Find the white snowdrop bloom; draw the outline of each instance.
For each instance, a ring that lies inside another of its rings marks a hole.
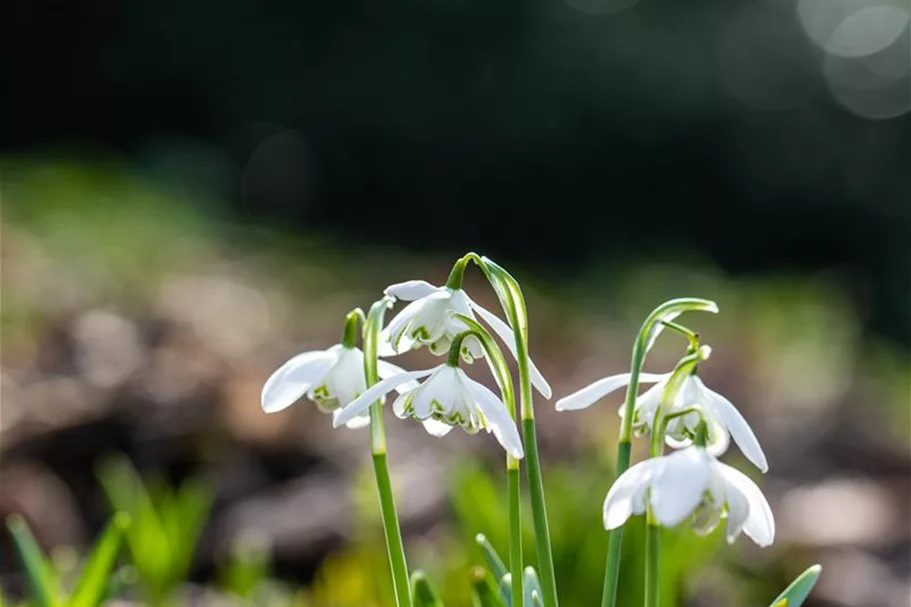
[[[364,353],[358,348],[337,344],[326,350],[305,352],[290,359],[275,371],[262,387],[261,402],[263,410],[268,413],[280,411],[288,407],[305,395],[324,412],[332,412],[353,401],[367,389],[364,368]],[[382,379],[405,372],[400,367],[381,360],[378,364],[378,374]],[[350,428],[363,427],[369,423],[369,417],[366,413],[349,420],[346,425]],[[403,390],[411,386],[397,386]]]
[[[662,526],[673,527],[688,520],[698,533],[709,534],[722,519],[726,520],[725,535],[730,544],[743,532],[760,546],[768,546],[774,541],[775,523],[769,504],[757,485],[743,473],[722,463],[701,447],[691,446],[664,456],[648,459],[634,465],[619,477],[608,492],[603,509],[604,527],[609,530],[619,527],[633,514],[643,514],[649,506],[657,520]]]
[[[707,387],[698,376],[693,374],[685,378],[674,400],[665,415],[691,407],[699,408],[707,424],[708,432],[707,450],[713,455],[718,456],[725,452],[732,437],[746,457],[763,472],[767,472],[768,464],[764,453],[753,431],[743,416],[728,399]],[[633,427],[638,433],[650,431],[665,387],[672,373],[661,374],[641,373],[639,377],[640,383],[655,383],[652,387],[638,396],[634,411]],[[620,388],[625,388],[629,383],[630,373],[624,373],[601,379],[586,387],[557,401],[556,410],[577,410],[587,408],[599,399]],[[701,416],[696,411],[670,420],[667,427],[667,443],[676,448],[690,445]],[[621,406],[620,411],[622,416],[625,409]]]
[[[447,354],[452,341],[458,335],[469,328],[452,313],[456,312],[475,319],[479,316],[503,341],[515,358],[516,348],[514,333],[509,325],[487,309],[470,299],[464,290],[445,287],[437,287],[425,281],[413,280],[388,286],[384,293],[397,299],[411,302],[395,316],[381,334],[381,356],[390,356],[426,345],[435,356]],[[462,358],[468,363],[485,355],[480,342],[474,335],[463,340],[461,351]],[[529,359],[529,370],[532,383],[545,398],[550,398],[552,394],[551,388],[533,362]]]
[[[371,403],[384,396],[396,387],[421,378],[428,378],[415,387],[401,392],[393,406],[394,413],[401,418],[412,417],[423,422],[428,432],[436,436],[444,436],[455,426],[459,426],[472,435],[482,428],[493,433],[506,451],[515,458],[523,458],[524,452],[517,428],[507,407],[502,400],[484,385],[471,379],[459,368],[448,362],[428,370],[405,372],[384,379],[367,390],[347,406],[334,412],[334,422],[335,427],[348,423],[368,410]]]

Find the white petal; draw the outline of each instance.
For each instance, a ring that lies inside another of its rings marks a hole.
[[[444,436],[450,432],[453,427],[443,422],[433,419],[428,419],[422,422],[422,423],[426,431],[433,436],[438,437]]]
[[[397,355],[400,353],[394,349],[392,345],[390,332],[388,326],[381,330],[377,346],[377,355],[380,357],[389,357]],[[411,340],[403,337],[400,341],[400,347],[403,352],[410,350],[412,345]]]
[[[354,418],[345,424],[347,428],[352,429],[358,429],[363,428],[369,425],[370,421],[369,415],[362,415]]]
[[[585,409],[601,398],[618,389],[628,385],[631,373],[623,373],[601,379],[578,391],[560,399],[556,403],[555,408],[559,411]],[[642,383],[651,383],[660,381],[665,378],[666,374],[641,373],[638,380]]]
[[[515,336],[512,328],[498,317],[475,302],[469,299],[470,304],[478,314],[504,342],[515,358],[516,356],[516,349]],[[540,393],[547,399],[551,398],[552,391],[549,385],[534,363],[529,356],[529,367],[531,382]]]
[[[730,401],[718,393],[708,388],[696,377],[695,379],[698,383],[710,402],[704,404],[708,407],[712,407],[720,420],[728,429],[732,437],[746,457],[764,473],[768,471],[768,465],[766,457],[753,431],[743,416]]]
[[[388,362],[379,359],[377,367],[378,375],[380,379],[386,379],[393,376],[405,373],[406,372],[403,368]],[[416,381],[412,381],[399,385],[394,388],[399,394],[410,391],[416,388],[420,384]]]
[[[396,416],[402,419],[409,417],[405,410],[405,405],[411,393],[405,393],[400,393],[398,397],[394,400],[393,405],[393,411]]]
[[[720,419],[715,415],[711,414],[707,414],[708,420],[708,440],[706,448],[710,454],[717,457],[725,453],[729,446],[730,442],[730,435],[728,429]],[[711,406],[706,406],[707,410]]]
[[[732,484],[726,482],[725,489],[724,498],[728,505],[728,509],[727,520],[725,528],[725,536],[728,543],[733,543],[740,534],[749,516],[750,506],[748,499],[741,490]]]
[[[774,518],[770,506],[758,486],[744,474],[733,468],[719,462],[715,462],[716,470],[721,473],[728,484],[734,487],[746,496],[749,506],[749,514],[743,527],[744,533],[752,539],[760,546],[767,546],[772,544],[774,540],[775,530]]]
[[[344,407],[335,411],[333,415],[333,426],[337,427],[346,424],[354,418],[368,410],[371,404],[381,398],[401,384],[429,375],[436,369],[408,372],[385,379],[370,387],[356,399]]]
[[[384,290],[384,294],[392,296],[399,300],[408,301],[413,301],[425,297],[438,290],[439,288],[423,280],[413,280],[391,285]]]
[[[460,371],[463,384],[473,397],[478,407],[485,417],[488,429],[493,432],[497,439],[507,452],[515,458],[520,459],[524,457],[524,449],[515,423],[505,404],[491,391],[485,386],[469,378]]]
[[[264,411],[268,413],[283,410],[292,404],[308,391],[312,386],[320,381],[332,367],[338,359],[336,351],[332,350],[307,352],[297,355],[285,363],[268,378],[263,387],[261,395],[261,404]]]
[[[400,353],[408,351],[413,345],[413,341],[409,334],[411,324],[427,304],[427,299],[422,299],[410,303],[395,316],[381,333],[381,341],[387,342],[393,352]]]
[[[673,453],[665,457],[666,461],[660,473],[653,479],[650,495],[650,502],[656,517],[661,524],[668,527],[675,526],[691,515],[702,500],[711,478],[710,460],[701,448],[691,447]]]
[[[437,367],[430,378],[414,391],[411,402],[414,417],[420,420],[425,420],[441,407],[444,414],[451,413],[460,396],[461,385],[458,380],[458,372],[456,368],[445,364]],[[437,407],[433,406],[436,401]]]
[[[338,406],[345,406],[353,400],[366,389],[366,380],[364,368],[364,356],[359,348],[342,348],[339,352],[338,360],[322,381],[331,396],[338,400]]]
[[[612,485],[603,504],[603,522],[606,530],[618,528],[634,513],[640,513],[644,510],[645,504],[644,495],[649,483],[656,473],[659,473],[665,462],[665,458],[652,458],[638,463],[626,470]]]

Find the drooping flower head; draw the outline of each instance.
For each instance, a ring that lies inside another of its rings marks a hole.
[[[720,462],[701,446],[691,446],[664,456],[648,459],[633,465],[616,480],[608,493],[603,506],[603,523],[607,530],[618,528],[633,514],[643,514],[650,507],[659,524],[671,528],[688,520],[698,533],[706,534],[714,530],[721,521],[725,519],[725,537],[730,544],[743,532],[761,547],[773,543],[775,531],[774,519],[769,504],[756,484],[741,472]]]
[[[385,347],[380,350],[380,356],[392,356],[426,345],[433,355],[445,355],[455,337],[469,328],[455,314],[461,314],[474,319],[479,316],[503,341],[512,353],[516,357],[515,337],[511,327],[497,316],[471,299],[462,288],[438,287],[421,280],[414,280],[392,285],[385,290],[385,294],[410,303],[393,318],[382,332],[381,341]],[[468,363],[485,355],[478,338],[471,336],[462,341],[461,356]],[[529,359],[529,369],[532,383],[545,398],[550,398],[552,394],[551,388],[533,362]]]
[[[347,406],[334,412],[333,426],[346,424],[364,414],[373,402],[383,397],[398,386],[427,377],[425,381],[407,390],[403,390],[393,404],[394,413],[401,418],[411,417],[422,422],[429,433],[436,436],[444,436],[456,425],[471,434],[476,434],[481,428],[494,433],[498,441],[509,454],[518,459],[524,457],[524,451],[518,431],[507,407],[502,400],[484,385],[471,379],[457,366],[448,362],[431,369],[401,373],[383,380],[368,389]]]
[[[666,416],[689,408],[697,409],[692,412],[670,420],[667,427],[667,443],[677,449],[691,444],[699,421],[704,418],[708,428],[707,448],[710,454],[717,456],[725,452],[732,437],[746,457],[763,472],[768,471],[768,464],[764,453],[753,431],[743,416],[728,399],[707,387],[695,373],[687,376],[665,412]],[[655,384],[637,398],[633,414],[633,428],[640,432],[650,432],[668,381],[672,373],[661,374],[643,373],[639,375],[639,382]],[[630,373],[624,373],[601,379],[586,387],[557,401],[556,410],[577,410],[587,408],[599,399],[616,390],[627,386],[630,380]],[[623,406],[619,411],[623,416]]]
[[[305,395],[323,412],[332,412],[353,401],[366,390],[366,380],[364,370],[364,355],[360,348],[338,344],[326,350],[305,352],[290,359],[277,369],[264,384],[261,396],[261,404],[264,411],[270,413],[283,410]],[[378,361],[378,371],[381,378],[387,378],[403,373],[403,369],[385,361]],[[350,428],[364,427],[369,421],[369,417],[365,414],[350,418],[346,424]],[[409,386],[400,386],[404,389]]]

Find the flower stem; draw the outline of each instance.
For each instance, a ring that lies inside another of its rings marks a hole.
[[[686,410],[668,416],[667,411],[676,397],[685,378],[689,376],[698,363],[708,357],[711,348],[705,346],[692,350],[679,361],[665,385],[652,425],[649,454],[650,458],[660,457],[664,450],[665,435],[669,419],[690,412]],[[659,607],[660,553],[660,527],[651,507],[647,508],[646,535],[645,607]],[[702,423],[702,429],[706,426]]]
[[[510,273],[487,257],[480,257],[474,253],[467,253],[456,265],[473,261],[481,268],[496,293],[514,334],[520,386],[520,406],[530,492],[533,523],[544,607],[558,607],[558,602],[551,545],[547,517],[542,474],[536,436],[528,348],[527,311],[520,285]]]
[[[526,452],[526,459],[531,501],[531,505],[540,580],[545,607],[558,607],[558,601],[551,543],[547,515],[542,472],[536,435],[528,352],[526,331],[514,329],[516,336],[516,355],[519,373],[523,435]],[[523,298],[519,295],[516,299],[516,307],[522,318],[527,318]],[[517,318],[513,324],[513,328],[524,327]]]
[[[376,478],[388,556],[391,567],[397,607],[409,607],[411,602],[408,571],[392,488],[386,452],[379,453],[373,452],[373,458],[374,470]],[[373,407],[371,413],[371,422],[375,419]]]
[[[646,579],[645,596],[645,607],[658,607],[659,603],[659,593],[660,565],[659,561],[660,551],[660,526],[649,517],[646,526],[646,568],[645,575]]]
[[[629,467],[632,434],[633,414],[638,393],[639,379],[646,355],[656,336],[656,328],[667,327],[682,333],[690,339],[691,347],[696,334],[669,320],[686,311],[701,310],[717,313],[717,305],[712,301],[695,298],[681,298],[667,301],[655,308],[644,321],[633,347],[631,358],[630,377],[625,397],[621,428],[617,451],[615,479],[620,477]],[[615,607],[619,576],[623,531],[622,526],[608,532],[607,558],[602,599],[602,607]]]
[[[629,381],[624,404],[624,411],[617,451],[615,478],[619,478],[629,467],[630,461],[633,415],[638,391],[639,377],[645,356],[645,336],[650,325],[651,316],[644,324],[636,341],[633,348]],[[616,602],[623,536],[623,525],[608,532],[608,539],[607,558],[602,599],[602,607],[614,607]]]
[[[397,607],[411,607],[410,581],[388,464],[382,403],[378,401],[370,406],[370,426],[371,448],[388,556],[390,564]],[[378,382],[378,370],[377,343],[385,312],[392,302],[388,297],[375,302],[370,309],[364,329],[364,354],[366,383],[368,387]]]
[[[608,536],[607,560],[602,598],[602,606],[613,606],[616,600],[619,577],[619,568],[623,535],[623,525],[610,531]],[[620,470],[626,470],[629,466],[631,446],[631,442],[628,440],[618,443],[617,468],[617,475],[621,474]]]
[[[510,545],[509,550],[511,582],[512,607],[523,607],[523,568],[522,545],[521,510],[520,477],[519,461],[507,455],[507,484],[509,515],[509,529]]]
[[[537,442],[535,420],[526,418],[523,422],[523,431],[526,453],[527,470],[529,481],[531,504],[539,568],[539,574],[543,595],[543,602],[546,607],[557,607],[558,603],[550,537],[547,516],[541,468]]]

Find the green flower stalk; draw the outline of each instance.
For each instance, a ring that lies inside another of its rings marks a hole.
[[[381,400],[375,400],[369,408],[371,448],[387,550],[391,568],[397,607],[411,607],[412,601],[409,575],[388,465],[386,439]],[[379,381],[377,344],[385,312],[394,302],[389,298],[383,298],[372,305],[368,313],[364,328],[364,372],[367,387],[373,386]]]
[[[629,468],[633,425],[633,414],[637,399],[640,377],[646,356],[662,331],[669,327],[676,331],[680,326],[672,321],[684,312],[701,310],[717,313],[718,305],[711,301],[697,298],[681,298],[667,301],[655,308],[644,321],[633,347],[630,374],[624,378],[627,384],[620,435],[617,448],[616,465],[616,477],[620,476]],[[615,607],[619,577],[620,557],[624,530],[620,527],[609,532],[606,565],[601,607]],[[696,335],[685,329],[685,335],[692,340]],[[605,389],[596,398],[610,391]],[[561,402],[557,402],[558,409],[571,407],[561,407]]]

